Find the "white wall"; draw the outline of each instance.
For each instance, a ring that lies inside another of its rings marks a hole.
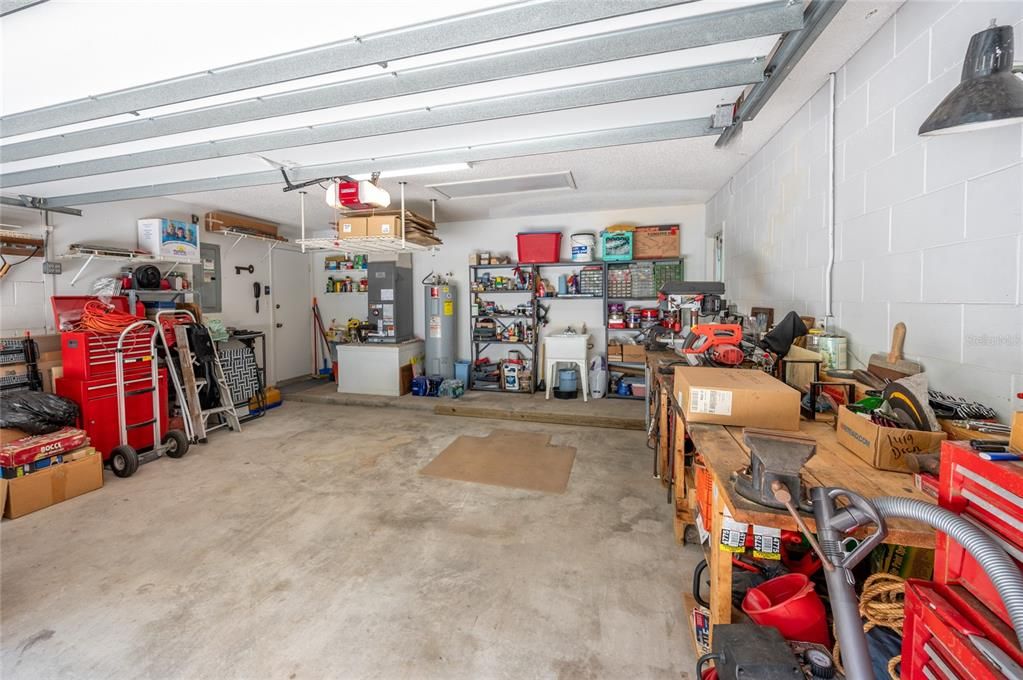
[[[570,234],[576,232],[598,233],[608,226],[620,223],[639,225],[681,224],[681,254],[685,256],[686,279],[699,280],[704,276],[705,244],[705,205],[680,205],[674,206],[552,215],[446,223],[438,224],[438,235],[444,243],[437,253],[414,255],[414,278],[417,283],[432,271],[447,274],[458,285],[458,358],[470,358],[469,279],[468,254],[485,250],[495,254],[509,255],[516,261],[516,234],[523,231],[549,230],[563,232],[561,261],[570,261]],[[601,353],[605,342],[601,300],[551,300],[550,330],[585,323],[594,336],[594,348]],[[419,338],[424,336],[424,305],[419,285],[415,289],[415,329]],[[549,270],[544,276],[556,284],[557,275],[567,271]]]
[[[89,295],[94,281],[100,277],[116,274],[123,264],[119,261],[99,260],[92,262],[73,288],[70,281],[85,260],[62,260],[63,274],[43,277],[40,258],[16,266],[0,283],[0,336],[20,335],[27,330],[37,334],[54,332],[50,295]],[[50,259],[66,252],[71,243],[95,243],[123,247],[136,247],[136,220],[149,217],[162,217],[188,221],[192,213],[201,216],[211,208],[168,199],[150,199],[86,206],[81,217],[51,214],[53,229],[50,250]],[[267,332],[270,344],[272,299],[261,298],[260,313],[256,314],[252,283],[270,284],[270,262],[267,242],[250,239],[243,240],[229,252],[236,239],[202,231],[199,240],[221,245],[222,289],[222,313],[212,315],[222,319],[225,325]],[[42,217],[29,211],[4,211],[3,221],[31,227],[42,224]],[[254,265],[254,273],[235,274],[234,266]],[[295,273],[306,278],[306,271]],[[268,344],[268,355],[272,357],[272,350]]]
[[[910,0],[837,72],[836,174],[837,260],[833,275],[835,327],[850,336],[854,363],[860,364],[888,345],[892,324],[903,320],[908,326],[906,354],[923,362],[935,388],[980,400],[1006,414],[1023,403],[1012,398],[1023,386],[1023,125],[924,139],[915,133],[927,115],[958,81],[969,36],[987,26],[991,17],[1013,25],[1017,36],[1023,35],[1023,2],[937,2]],[[826,85],[708,202],[708,229],[724,229],[726,294],[744,310],[753,305],[774,306],[776,319],[790,309],[822,318],[825,310],[824,275],[827,256],[826,210],[828,89]]]

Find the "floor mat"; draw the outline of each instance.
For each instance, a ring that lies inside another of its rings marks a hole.
[[[455,480],[552,493],[563,493],[567,487],[575,456],[575,448],[549,445],[550,435],[499,430],[495,430],[485,437],[460,436],[419,472],[424,475]]]

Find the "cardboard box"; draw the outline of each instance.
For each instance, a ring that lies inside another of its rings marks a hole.
[[[367,235],[367,218],[357,218],[345,217],[337,221],[337,227],[338,237],[342,239],[347,238],[363,237]]]
[[[1010,438],[1010,447],[1023,454],[1023,411],[1019,411],[1014,414]]]
[[[608,345],[607,358],[608,361],[614,361],[621,362],[623,359],[622,349],[622,345],[615,344],[613,345]]]
[[[141,251],[156,257],[187,261],[199,261],[199,226],[182,221],[160,218],[153,219],[141,219],[137,221],[138,241],[138,247]]]
[[[929,432],[879,426],[843,406],[839,410],[837,429],[837,441],[876,469],[912,473],[905,462],[905,454],[936,452],[947,437],[945,432]]]
[[[644,346],[638,345],[622,344],[622,362],[628,362],[641,363],[646,361],[646,351]]]
[[[16,518],[97,489],[103,487],[103,473],[102,458],[95,449],[90,449],[93,453],[77,460],[49,467],[25,476],[7,481],[7,497],[3,515],[10,519]]]
[[[662,225],[660,226],[651,226],[637,227],[634,232],[633,249],[633,259],[645,259],[676,258],[680,257],[680,225]]]
[[[874,549],[870,556],[872,573],[886,573],[895,575],[904,579],[913,578],[928,580],[933,578],[935,553],[934,549],[912,547],[897,545],[881,545]]]
[[[373,216],[367,218],[367,236],[389,236],[391,237],[400,236],[400,225],[399,218],[395,216]]]
[[[757,370],[680,366],[675,368],[675,388],[687,422],[737,425],[782,430],[798,430],[800,422],[800,393],[767,373]]]

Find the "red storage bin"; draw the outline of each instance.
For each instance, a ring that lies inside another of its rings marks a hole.
[[[517,234],[518,263],[556,263],[560,260],[561,242],[562,233],[558,232],[532,232]]]

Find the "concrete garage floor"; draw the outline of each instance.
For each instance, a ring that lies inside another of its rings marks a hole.
[[[650,457],[640,432],[434,416],[407,410],[289,403],[236,434],[216,432],[212,444],[196,448],[181,460],[157,460],[126,481],[108,475],[104,489],[2,525],[2,675],[6,678],[675,678],[691,678],[693,655],[679,597],[701,552],[674,544],[670,509],[650,472]],[[495,428],[550,432],[554,444],[578,447],[568,492],[553,495],[428,478],[416,473],[459,434],[484,435]]]

